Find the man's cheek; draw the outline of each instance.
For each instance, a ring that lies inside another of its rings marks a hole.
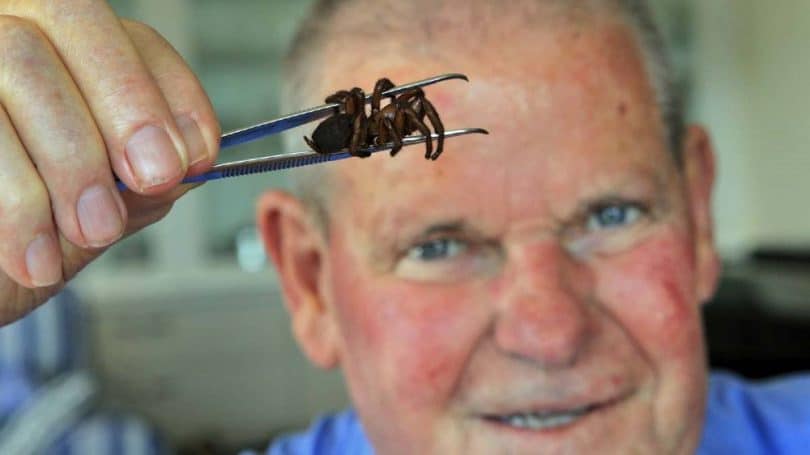
[[[637,247],[633,251],[602,266],[607,275],[602,275],[599,294],[633,337],[648,349],[654,349],[657,353],[687,354],[701,344],[698,310],[695,293],[694,258],[688,236],[673,230],[650,240]]]
[[[446,289],[426,289],[423,285],[408,283],[382,283],[367,282],[363,290],[357,288],[351,299],[342,301],[349,307],[346,311],[351,329],[347,329],[346,337],[355,352],[364,351],[375,357],[376,363],[381,369],[377,372],[393,384],[395,393],[411,402],[436,401],[439,395],[445,395],[456,381],[477,331],[470,323],[469,301],[464,298],[463,294]]]
[[[390,307],[393,315],[388,326],[391,332],[390,342],[397,344],[391,348],[402,365],[407,365],[407,371],[403,371],[403,381],[426,385],[425,395],[431,395],[450,387],[456,380],[480,334],[475,298],[464,291],[454,287],[426,289],[424,285],[412,285],[413,289],[400,291],[400,295],[407,297],[402,301],[393,303]]]

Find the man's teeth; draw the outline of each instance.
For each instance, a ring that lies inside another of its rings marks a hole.
[[[501,422],[511,426],[523,429],[540,430],[553,428],[569,424],[585,414],[589,410],[586,408],[580,408],[566,412],[530,413],[514,414],[498,418]]]

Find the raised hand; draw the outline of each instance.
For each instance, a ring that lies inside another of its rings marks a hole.
[[[0,0],[0,212],[0,325],[20,317],[54,294],[83,267],[120,238],[160,219],[189,187],[178,184],[184,176],[202,173],[212,164],[218,151],[219,125],[206,94],[184,61],[162,37],[145,25],[119,19],[105,2],[98,0]],[[131,190],[121,193],[115,188],[113,170]]]

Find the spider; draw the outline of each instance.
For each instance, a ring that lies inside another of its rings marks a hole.
[[[370,152],[363,152],[362,149],[372,145],[382,145],[392,141],[391,157],[396,155],[402,147],[402,138],[418,130],[425,137],[426,149],[425,158],[435,160],[443,152],[444,127],[434,107],[419,88],[407,91],[397,96],[391,96],[388,106],[381,107],[383,92],[395,86],[388,78],[381,78],[376,82],[372,97],[370,114],[366,116],[365,103],[365,93],[357,86],[349,91],[341,90],[326,98],[325,102],[340,104],[339,112],[319,124],[313,133],[312,139],[304,138],[308,145],[318,153],[333,153],[348,147],[350,155],[364,157],[370,156]],[[437,146],[434,152],[430,130],[424,121],[426,117],[438,136]]]
[[[365,136],[367,120],[365,112],[365,93],[359,88],[355,87],[349,91],[341,90],[325,98],[326,103],[340,103],[339,111],[318,124],[312,135],[312,139],[304,137],[305,142],[316,152],[325,154],[337,152],[347,147],[352,155],[362,157],[370,156],[370,152],[363,152],[359,149],[367,145]]]

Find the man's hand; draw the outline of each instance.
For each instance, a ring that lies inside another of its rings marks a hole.
[[[141,24],[119,20],[103,0],[0,0],[0,205],[0,326],[24,315],[58,291],[65,282],[116,240],[162,218],[175,200],[190,188],[177,185],[184,176],[201,173],[213,163],[218,149],[219,126],[207,96],[179,55],[156,32]],[[118,192],[114,183],[113,170],[132,191]]]

